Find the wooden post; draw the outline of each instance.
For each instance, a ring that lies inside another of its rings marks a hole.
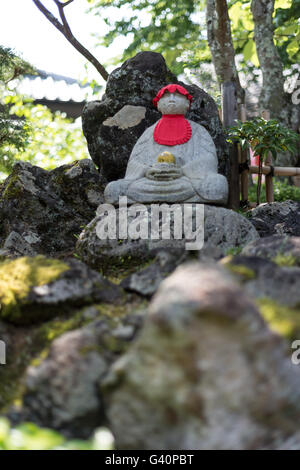
[[[241,201],[243,205],[248,205],[248,188],[249,174],[249,170],[246,169],[241,172],[240,177],[241,197]],[[240,149],[240,164],[244,164],[248,163],[249,154],[248,149],[243,149],[245,150]],[[246,109],[245,104],[241,104],[239,108],[239,117],[242,123],[246,121]]]
[[[273,174],[269,174],[265,176],[265,185],[266,195],[266,199],[267,203],[274,202],[273,179]],[[270,166],[272,165],[272,157],[270,152],[269,152],[267,157],[265,160],[265,165]],[[266,120],[270,120],[270,112],[266,110],[265,110],[263,111],[262,112],[262,117]]]
[[[235,143],[229,146],[230,169],[229,180],[229,190],[228,207],[234,209],[240,209],[240,200],[239,193],[240,195],[239,182],[239,168],[238,145],[239,144]],[[225,128],[231,127],[236,124],[237,114],[237,98],[236,87],[233,82],[226,82],[221,85],[222,99],[222,121]]]

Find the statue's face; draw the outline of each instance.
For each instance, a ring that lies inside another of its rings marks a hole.
[[[178,92],[172,93],[166,91],[157,103],[157,107],[159,111],[163,114],[185,114],[189,108],[189,100],[185,96]]]

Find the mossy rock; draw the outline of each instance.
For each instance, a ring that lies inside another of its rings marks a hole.
[[[6,187],[2,194],[2,198],[5,199],[11,199],[13,198],[17,199],[21,197],[24,191],[24,189],[22,185],[19,180],[18,175],[11,175],[9,182]]]
[[[0,318],[7,321],[17,322],[22,314],[22,306],[26,305],[27,300],[32,288],[48,284],[58,279],[63,273],[69,269],[68,265],[60,260],[52,259],[48,259],[43,256],[31,257],[22,257],[15,260],[8,260],[0,262]]]
[[[55,257],[69,253],[74,249],[76,239],[74,235],[78,235],[83,227],[94,217],[96,208],[103,199],[103,183],[91,160],[85,159],[47,171],[28,162],[18,161],[9,176],[0,187],[0,248],[5,248],[5,255],[13,257],[39,254],[50,255]],[[24,240],[21,245],[11,240],[12,234],[16,234]]]
[[[91,269],[83,263],[72,258],[63,261],[55,259],[49,259],[42,256],[35,257],[24,257],[0,263],[0,320],[18,325],[26,325],[43,321],[58,316],[74,312],[80,308],[98,302],[117,303],[122,301],[123,293],[122,289]]]
[[[71,316],[65,316],[47,321],[42,324],[24,328],[10,325],[8,329],[8,333],[11,339],[8,348],[7,361],[6,365],[0,368],[0,409],[3,413],[8,405],[13,404],[18,407],[22,402],[22,396],[24,389],[24,385],[21,379],[28,365],[32,364],[37,365],[48,355],[49,349],[52,341],[66,332],[82,326],[87,322],[84,318],[81,311],[77,311]]]
[[[137,297],[130,296],[130,301],[125,303],[116,305],[105,303],[95,304],[63,314],[54,318],[39,324],[34,324],[26,327],[7,324],[6,328],[10,341],[7,348],[8,353],[6,366],[0,366],[0,412],[4,413],[8,411],[13,404],[17,411],[22,407],[25,389],[23,377],[28,366],[38,366],[47,358],[53,341],[70,331],[82,328],[93,322],[103,320],[110,326],[112,330],[120,324],[126,323],[128,317],[134,312],[144,312],[148,304],[145,300],[141,300]],[[98,353],[114,355],[121,353],[126,346],[126,341],[116,340],[110,335],[103,335],[103,339],[99,347]],[[89,315],[92,310],[94,315]],[[83,354],[89,351],[82,351]]]

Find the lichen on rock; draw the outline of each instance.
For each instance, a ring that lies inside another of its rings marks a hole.
[[[54,255],[71,252],[76,242],[76,237],[82,229],[92,218],[98,205],[103,202],[103,182],[92,161],[85,159],[47,171],[27,162],[21,162],[16,163],[11,174],[0,187],[0,255],[13,257],[22,256],[33,256],[37,254]]]

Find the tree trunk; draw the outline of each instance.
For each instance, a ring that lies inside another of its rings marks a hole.
[[[254,38],[263,78],[263,84],[260,99],[260,103],[262,108],[269,110],[271,114],[271,118],[280,116],[284,107],[285,102],[283,69],[281,60],[273,40],[273,18],[274,4],[275,0],[252,0],[251,7],[254,23]]]
[[[244,103],[244,92],[240,84],[239,78],[235,63],[235,51],[233,45],[231,33],[231,26],[228,12],[228,8],[226,0],[207,0],[206,18],[207,28],[208,40],[213,62],[220,86],[224,83],[231,82],[235,83],[238,103]]]
[[[284,92],[284,79],[282,62],[274,42],[274,29],[273,20],[274,4],[275,0],[252,0],[251,7],[254,23],[254,38],[256,45],[257,53],[263,78],[263,84],[260,99],[260,106],[261,110],[269,110],[271,118],[277,119],[284,125],[296,131],[299,131],[300,115],[300,108],[292,103],[291,95]],[[277,162],[281,165],[295,165],[298,158],[292,156],[288,152],[278,155]]]
[[[217,76],[222,92],[222,118],[224,127],[227,128],[234,125],[237,118],[239,105],[244,102],[244,91],[241,87],[238,74],[235,63],[235,51],[233,45],[231,33],[231,27],[226,0],[207,0],[207,5],[206,16],[208,40],[213,62]],[[232,144],[229,149],[230,164],[229,183],[229,192],[228,207],[235,209],[239,209],[240,205],[239,170],[238,151],[237,144]]]

